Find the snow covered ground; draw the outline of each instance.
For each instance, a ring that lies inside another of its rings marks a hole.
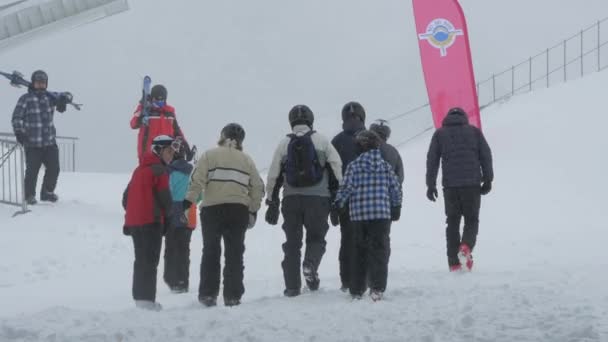
[[[200,227],[192,237],[191,293],[172,295],[159,278],[158,299],[165,308],[159,313],[136,311],[131,300],[132,242],[121,234],[123,213],[119,203],[128,174],[61,174],[59,189],[61,202],[54,205],[37,205],[30,214],[9,218],[15,208],[0,206],[0,341],[430,341],[608,341],[608,263],[604,257],[608,235],[604,194],[608,193],[605,129],[608,121],[603,109],[608,73],[604,72],[572,83],[512,99],[509,103],[488,108],[483,114],[485,131],[494,153],[496,179],[493,192],[483,200],[475,270],[472,274],[448,274],[445,256],[443,205],[428,202],[424,196],[425,153],[431,135],[425,135],[401,149],[406,167],[405,203],[401,221],[393,226],[389,283],[385,301],[374,303],[367,298],[354,303],[339,291],[337,257],[339,230],[333,227],[328,234],[328,251],[320,269],[321,290],[292,299],[284,298],[281,268],[283,232],[262,222],[247,234],[245,262],[245,294],[241,307],[201,308],[196,299],[201,244]],[[258,136],[250,135],[249,147],[257,142]]]

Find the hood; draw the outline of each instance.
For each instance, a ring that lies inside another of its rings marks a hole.
[[[162,165],[164,164],[158,156],[153,153],[149,151],[150,152],[145,152],[143,156],[141,161],[140,166],[149,166],[157,164],[161,164]]]
[[[343,123],[342,127],[345,133],[349,135],[353,135],[353,136],[358,132],[362,130],[365,130],[365,125],[362,121],[355,117],[349,117],[347,120],[343,121]]]
[[[373,149],[361,154],[357,160],[359,165],[367,172],[378,172],[387,171],[389,168],[389,166],[384,160],[379,149]]]
[[[188,175],[192,172],[193,168],[193,166],[185,160],[183,159],[177,159],[172,162],[169,166],[171,170],[172,171],[176,171],[181,172]]]
[[[457,111],[458,112],[453,112],[447,115],[444,119],[442,123],[443,128],[444,127],[449,126],[459,126],[468,125],[469,123],[467,115],[463,112]]]

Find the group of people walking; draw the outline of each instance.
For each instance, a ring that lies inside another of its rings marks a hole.
[[[198,299],[204,306],[215,306],[220,293],[222,240],[224,244],[223,301],[226,306],[239,305],[245,290],[243,280],[246,230],[254,227],[264,198],[267,207],[264,217],[267,224],[276,225],[282,215],[285,238],[282,266],[285,296],[292,297],[302,294],[302,277],[309,291],[316,291],[320,285],[318,270],[326,250],[326,235],[330,224],[340,227],[341,238],[339,256],[341,290],[359,300],[368,289],[373,301],[382,299],[387,286],[391,223],[400,219],[403,196],[404,166],[398,151],[388,143],[392,131],[387,121],[377,120],[366,129],[366,114],[362,104],[350,101],[342,109],[343,130],[331,140],[315,130],[313,111],[306,105],[296,105],[287,113],[291,131],[279,143],[274,153],[265,184],[252,158],[244,152],[245,129],[237,123],[227,124],[221,131],[217,146],[202,153],[194,166],[195,149],[189,145],[177,121],[175,109],[167,103],[167,89],[160,84],[151,89],[149,110],[145,114],[140,103],[130,122],[131,128],[139,130],[137,153],[139,161],[123,194],[123,206],[126,212],[123,233],[132,237],[135,254],[132,294],[137,307],[160,311],[161,305],[156,302],[157,272],[164,236],[165,246],[163,280],[175,294],[189,291],[190,239],[197,220],[196,208],[199,203],[203,242]],[[472,252],[476,244],[481,197],[491,191],[493,178],[492,155],[482,131],[468,123],[467,114],[461,108],[452,108],[432,138],[427,157],[427,198],[434,202],[438,196],[436,182],[440,164],[447,220],[446,237],[449,271],[471,270],[473,266]],[[37,174],[41,163],[47,168],[41,192],[41,200],[58,201],[54,191],[59,171],[53,119],[54,110],[65,111],[65,103],[46,94],[48,79],[45,73],[38,71],[32,75],[32,87],[19,101],[13,115],[13,126],[17,141],[25,147],[27,164],[25,187],[28,203],[34,204]],[[461,238],[460,223],[464,216],[464,230]]]

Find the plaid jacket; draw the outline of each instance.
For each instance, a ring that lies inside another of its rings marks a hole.
[[[25,147],[38,147],[51,146],[56,144],[56,130],[53,121],[55,101],[46,93],[40,93],[30,90],[19,99],[12,116],[12,123],[14,134],[22,133],[26,135]]]
[[[402,190],[397,177],[392,168],[382,157],[379,149],[375,149],[362,154],[347,166],[344,178],[337,195],[335,203],[339,207],[344,207],[347,202],[349,203],[349,213],[351,221],[363,221],[372,220],[391,219],[391,207],[401,206],[402,198]]]

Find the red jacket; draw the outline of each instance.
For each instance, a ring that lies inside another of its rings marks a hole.
[[[170,213],[172,201],[169,184],[169,175],[166,166],[162,164],[160,158],[151,152],[148,152],[143,155],[143,160],[133,173],[128,186],[123,195],[123,206],[126,210],[124,227],[126,232],[128,229],[157,224],[163,225],[165,221],[165,217]]]
[[[141,103],[137,108],[130,122],[131,129],[139,129],[138,138],[138,144],[137,151],[139,160],[141,164],[143,154],[150,151],[151,142],[156,137],[160,135],[167,135],[173,137],[182,136],[185,142],[185,138],[176,120],[175,109],[171,106],[166,104],[161,108],[151,108],[148,118],[148,124],[146,125],[142,122],[143,118],[141,114],[142,108]]]

